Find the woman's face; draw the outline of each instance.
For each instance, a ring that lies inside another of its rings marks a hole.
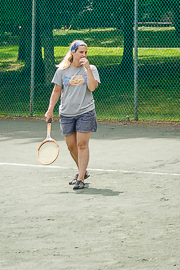
[[[75,61],[80,62],[78,61],[82,58],[87,58],[87,47],[85,46],[79,46],[76,52],[74,50],[73,57],[73,61]]]

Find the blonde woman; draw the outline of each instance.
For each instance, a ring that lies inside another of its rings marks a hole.
[[[84,179],[89,177],[87,167],[89,160],[89,146],[88,146],[91,133],[97,131],[97,125],[94,100],[93,97],[92,92],[97,88],[100,81],[99,75],[96,67],[90,64],[87,58],[87,44],[81,40],[76,40],[70,45],[70,49],[58,67],[52,80],[54,87],[51,95],[48,109],[45,115],[47,122],[51,117],[53,120],[53,110],[55,105],[61,96],[61,100],[59,108],[60,120],[60,125],[61,131],[65,138],[68,149],[78,168],[78,173],[73,180],[69,182],[70,185],[74,185],[73,190],[84,188]]]

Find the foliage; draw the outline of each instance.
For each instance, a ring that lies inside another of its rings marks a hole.
[[[116,0],[112,1],[108,0],[85,0],[79,1],[71,0],[69,1],[61,0],[49,2],[48,0],[36,0],[37,4],[40,8],[40,13],[42,14],[41,21],[42,25],[49,17],[43,15],[45,8],[50,13],[52,22],[55,28],[60,28],[65,26],[69,27],[72,22],[73,16],[77,15],[77,19],[75,23],[75,28],[82,28],[107,27],[116,27],[119,16],[122,17],[124,5],[128,3],[133,3],[133,0]],[[26,20],[26,17],[24,13],[25,2],[21,0],[1,0],[1,11],[0,16],[1,28],[0,32],[12,32],[18,34],[19,28],[24,20]],[[142,20],[144,15],[145,17],[151,19],[156,18],[160,18],[162,14],[168,11],[173,9],[178,2],[178,0],[173,0],[169,1],[165,0],[139,0],[139,19]],[[132,8],[130,16],[133,15],[133,4]]]

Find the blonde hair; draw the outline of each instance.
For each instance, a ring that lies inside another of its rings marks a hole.
[[[64,70],[68,68],[71,64],[73,61],[73,56],[71,52],[71,48],[75,45],[76,42],[81,42],[81,40],[77,40],[73,41],[70,45],[70,49],[69,50],[61,62],[56,66],[58,67],[62,70]],[[80,46],[86,46],[87,48],[87,44],[85,43],[83,44],[81,44],[77,46],[74,50],[76,52]]]

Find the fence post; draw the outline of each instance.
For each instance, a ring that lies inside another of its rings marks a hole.
[[[134,103],[135,117],[135,121],[138,121],[138,0],[134,0]]]
[[[35,55],[35,32],[36,16],[36,2],[37,1],[33,0],[32,7],[32,33],[31,50],[31,84],[30,101],[30,116],[32,117],[34,113],[34,69],[35,63],[34,65]]]

